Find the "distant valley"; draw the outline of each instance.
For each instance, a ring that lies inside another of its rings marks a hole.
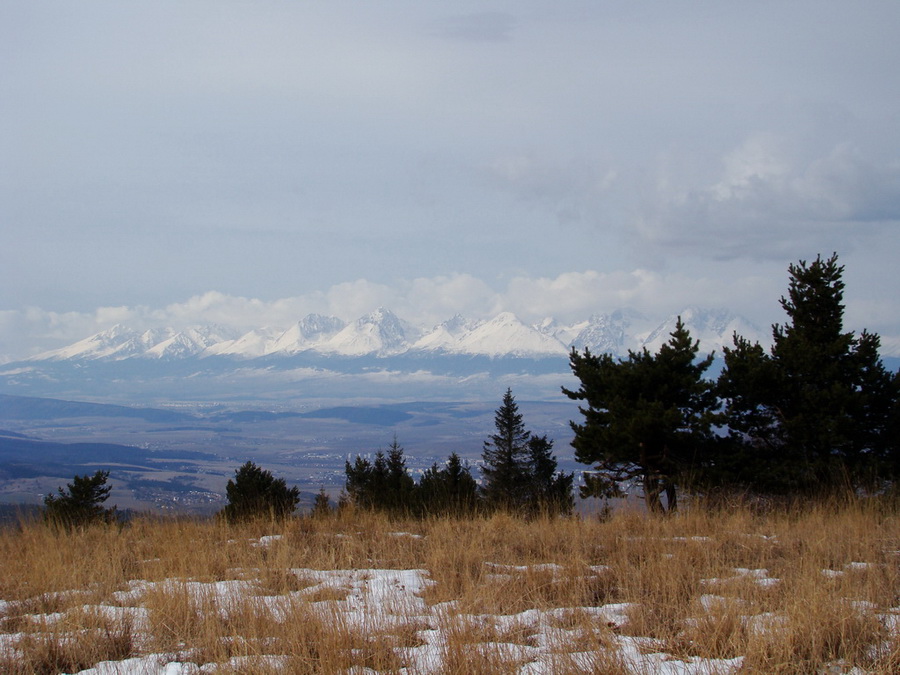
[[[334,406],[292,410],[282,406],[237,409],[216,404],[177,410],[99,404],[1,395],[0,400],[0,502],[34,504],[77,474],[92,473],[98,469],[111,470],[112,502],[120,507],[161,512],[210,512],[223,506],[225,484],[240,464],[250,459],[301,487],[305,506],[322,486],[336,498],[344,482],[344,461],[356,454],[371,455],[389,445],[395,437],[405,447],[411,471],[416,474],[455,451],[473,464],[480,458],[482,443],[492,429],[495,403],[412,402],[375,405]],[[570,402],[520,401],[529,428],[555,439],[563,467],[576,469],[571,457],[569,421],[578,411]]]

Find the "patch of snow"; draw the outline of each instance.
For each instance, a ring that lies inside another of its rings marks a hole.
[[[262,547],[264,548],[269,546],[273,543],[282,539],[283,539],[283,535],[266,535],[261,537],[257,540],[251,541],[251,547]]]
[[[845,569],[854,570],[863,570],[875,567],[874,563],[860,562],[851,562],[845,565]]]
[[[509,565],[490,562],[483,562],[484,566],[494,569],[499,570],[520,572],[537,571],[549,571],[554,573],[561,572],[565,569],[562,566],[554,563],[549,563],[530,565]]]

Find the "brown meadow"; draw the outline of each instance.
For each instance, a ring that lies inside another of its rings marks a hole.
[[[123,527],[99,526],[69,533],[34,523],[0,532],[0,671],[9,673],[114,672],[161,672],[166,663],[194,664],[191,672],[292,673],[563,673],[736,672],[741,673],[900,672],[900,519],[892,504],[873,502],[766,512],[742,507],[710,510],[695,508],[661,519],[623,510],[607,518],[523,519],[504,514],[465,519],[399,520],[364,512],[229,525],[213,520],[139,518]],[[119,671],[97,669],[104,662],[119,663]]]

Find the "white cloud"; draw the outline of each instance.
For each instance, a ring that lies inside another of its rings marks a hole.
[[[434,325],[457,314],[478,318],[492,317],[501,310],[502,300],[498,293],[492,289],[483,281],[466,274],[460,274],[447,277],[418,278],[409,283],[404,293],[403,304],[397,310],[408,312],[411,319],[415,319],[426,325]]]
[[[328,313],[346,319],[355,318],[375,309],[380,306],[391,306],[396,298],[396,293],[392,288],[384,284],[376,283],[363,279],[359,279],[355,281],[342,283],[332,286],[326,293]]]
[[[627,308],[636,310],[650,317],[664,317],[694,305],[713,308],[724,307],[746,314],[749,319],[757,322],[770,320],[780,289],[780,279],[751,273],[735,274],[724,280],[718,275],[696,276],[675,272],[664,273],[643,269],[605,273],[594,271],[566,273],[553,278],[535,278],[519,277],[511,281],[503,298],[503,305],[526,319],[536,321],[549,315],[566,322],[582,319],[592,314]]]
[[[220,292],[212,291],[200,295],[194,296],[183,302],[170,304],[165,307],[148,312],[146,318],[160,324],[170,325],[176,328],[181,328],[199,323],[212,323],[241,328],[266,325],[273,313],[271,305],[260,300],[228,295]]]

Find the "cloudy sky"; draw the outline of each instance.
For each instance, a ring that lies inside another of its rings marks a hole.
[[[5,0],[0,12],[0,361],[79,339],[119,321],[179,324],[288,325],[311,310],[351,319],[382,304],[413,321],[437,322],[458,312],[478,319],[508,309],[527,320],[580,318],[626,306],[664,317],[689,305],[731,308],[762,326],[783,319],[778,304],[790,262],[836,251],[846,266],[848,327],[900,336],[900,285],[895,264],[900,252],[900,4],[894,0],[759,2],[510,1],[258,2],[155,0],[151,2]]]

